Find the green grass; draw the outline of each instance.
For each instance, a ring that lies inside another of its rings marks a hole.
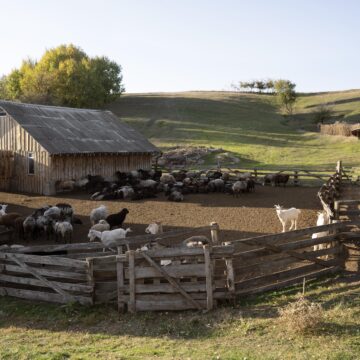
[[[294,114],[291,118],[285,118],[280,114],[274,96],[268,95],[245,94],[229,92],[199,92],[136,94],[125,94],[115,103],[110,106],[111,110],[125,121],[136,128],[162,149],[176,145],[203,145],[221,147],[239,156],[241,160],[239,166],[257,166],[261,168],[293,167],[320,168],[333,168],[336,161],[341,158],[347,165],[354,166],[359,165],[360,142],[355,138],[351,138],[324,136],[319,134],[313,121],[316,106],[326,103],[331,103],[331,108],[336,116],[352,122],[360,121],[360,90],[315,94],[300,94]]]
[[[294,300],[301,287],[265,294],[252,299],[244,299],[234,306],[223,306],[207,314],[192,311],[179,313],[152,313],[124,314],[119,320],[116,310],[109,306],[99,306],[91,308],[74,305],[66,305],[36,304],[24,301],[0,297],[0,359],[7,359],[146,359],[331,359],[360,359],[360,338],[359,283],[351,283],[337,279],[329,279],[308,284],[307,296],[313,301],[320,302],[325,309],[325,318],[320,328],[313,333],[305,335],[296,335],[285,332],[278,321],[277,308]]]

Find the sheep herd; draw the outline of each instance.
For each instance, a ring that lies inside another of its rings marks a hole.
[[[250,173],[238,173],[234,176],[230,176],[230,173],[215,170],[211,170],[206,172],[181,170],[168,173],[162,173],[162,171],[149,170],[149,171],[140,169],[136,171],[126,172],[117,171],[111,179],[105,179],[100,176],[88,176],[77,181],[66,181],[57,183],[57,190],[66,190],[81,189],[86,191],[91,194],[90,200],[113,200],[117,199],[134,200],[139,200],[149,198],[154,198],[158,194],[163,192],[169,201],[174,201],[179,202],[184,200],[184,195],[195,193],[210,193],[215,192],[231,194],[237,197],[242,193],[251,192],[255,192],[255,180]],[[273,174],[273,178],[264,177],[264,184],[271,183],[276,186],[281,183],[285,184],[284,180],[277,176],[282,174]]]

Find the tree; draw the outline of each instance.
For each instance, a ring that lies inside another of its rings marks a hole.
[[[274,81],[270,79],[268,79],[265,83],[265,87],[268,91],[269,90],[270,93],[273,93],[274,91]]]
[[[282,79],[274,81],[274,86],[275,92],[278,98],[278,100],[282,108],[285,110],[288,115],[292,115],[294,105],[296,101],[296,94],[295,90],[296,84],[293,83],[288,80],[280,80]]]
[[[325,104],[321,104],[323,105],[318,106],[314,112],[314,122],[323,124],[325,120],[330,119],[334,114],[333,110],[327,105]]]
[[[256,80],[255,83],[255,88],[258,89],[259,93],[263,93],[262,92],[265,88],[265,83],[261,80]]]
[[[14,70],[6,77],[5,84],[6,91],[10,99],[16,99],[27,102],[31,102],[43,104],[58,105],[77,107],[87,107],[100,108],[119,97],[124,90],[120,65],[112,61],[105,57],[90,57],[78,47],[70,44],[47,50],[39,61],[25,60],[20,68]]]

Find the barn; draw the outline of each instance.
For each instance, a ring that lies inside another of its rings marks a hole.
[[[147,169],[151,168],[153,155],[160,151],[142,135],[125,123],[121,121],[110,111],[83,109],[27,104],[5,101],[0,101],[0,190],[15,191],[51,195],[55,194],[55,183],[60,180],[78,180],[89,174],[94,175],[100,175],[106,178],[113,176],[116,171],[129,171],[142,168]]]

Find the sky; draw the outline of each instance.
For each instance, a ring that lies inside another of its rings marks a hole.
[[[360,56],[360,0],[195,0],[43,0],[0,0],[1,17],[0,34],[1,55],[0,60],[0,75],[8,73],[26,58],[39,59],[45,50],[63,44],[72,43],[80,47],[90,56],[107,56],[122,66],[126,92],[158,92],[200,90],[229,90],[231,83],[256,79],[289,79],[297,84],[297,91],[310,92],[340,90],[360,88],[359,60]]]

